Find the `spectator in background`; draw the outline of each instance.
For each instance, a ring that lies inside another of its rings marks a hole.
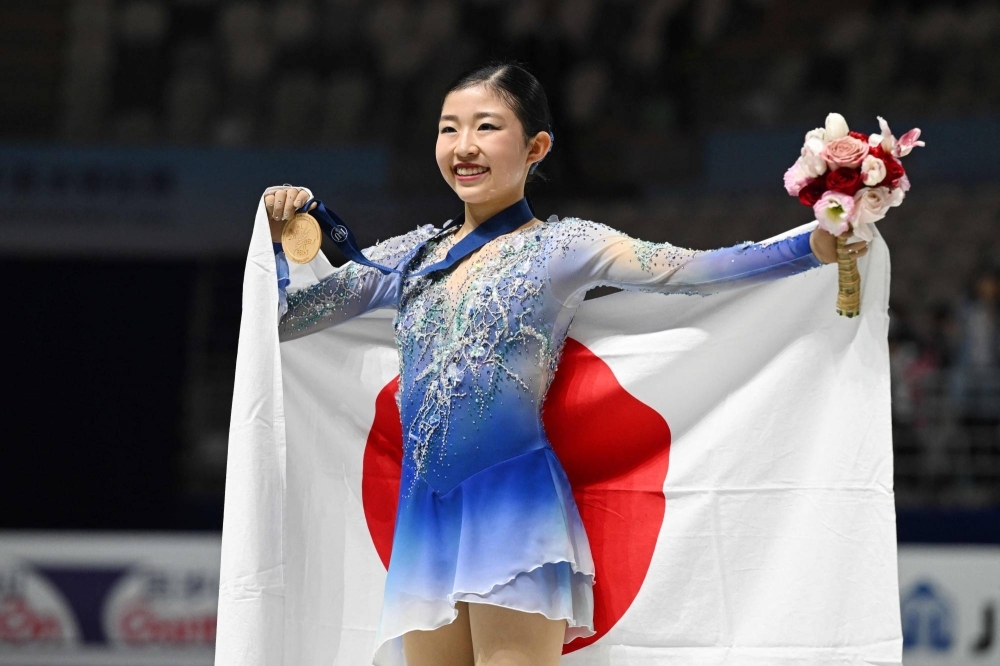
[[[934,477],[941,468],[942,451],[926,438],[925,428],[936,421],[934,380],[940,376],[940,358],[935,354],[931,345],[925,345],[916,335],[909,310],[900,304],[890,305],[888,337],[893,446],[897,467],[897,478],[904,479],[911,486],[923,484],[926,493],[926,480]]]
[[[918,406],[919,387],[912,382],[913,374],[911,370],[921,357],[920,346],[912,331],[906,309],[901,306],[895,305],[889,309],[889,321],[888,341],[890,361],[891,393],[891,404],[893,424],[899,427],[909,429],[912,425]]]
[[[911,428],[925,427],[935,422],[939,416],[934,398],[941,395],[944,380],[955,362],[957,339],[957,326],[950,301],[934,305],[931,317],[931,329],[927,336],[919,336],[914,329],[909,311],[901,305],[890,306],[890,321],[888,338],[892,383],[892,411],[894,423]]]
[[[978,270],[970,282],[966,297],[958,303],[956,310],[957,336],[956,356],[950,382],[950,393],[963,421],[970,425],[986,425],[995,426],[1000,424],[1000,382],[998,378],[998,360],[1000,356],[1000,329],[998,325],[998,300],[1000,296],[1000,270],[990,267]]]
[[[954,315],[952,304],[949,300],[937,303],[931,307],[930,322],[931,328],[926,347],[926,354],[933,362],[935,367],[941,369],[953,366],[955,362],[959,340],[958,324]]]

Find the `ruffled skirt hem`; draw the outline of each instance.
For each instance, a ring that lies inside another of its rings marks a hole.
[[[423,600],[409,609],[417,612],[404,631],[399,631],[382,639],[376,647],[372,662],[374,666],[406,666],[402,640],[403,633],[415,630],[433,630],[454,622],[458,615],[456,604],[460,602],[489,604],[527,612],[539,613],[550,619],[568,621],[563,642],[566,644],[578,638],[586,638],[595,634],[593,622],[593,574],[575,570],[573,562],[546,562],[530,571],[521,572],[509,581],[497,585],[488,593],[456,592],[444,600]]]
[[[566,474],[551,448],[546,446],[498,463],[465,479],[454,489],[442,495],[425,484],[400,501],[380,623],[375,641],[374,666],[405,666],[402,644],[402,635],[411,630],[431,630],[451,623],[457,616],[456,602],[492,604],[568,621],[564,643],[593,634],[593,590],[595,571],[589,544]]]

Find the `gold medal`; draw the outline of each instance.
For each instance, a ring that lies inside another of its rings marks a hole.
[[[306,213],[298,213],[284,225],[281,236],[282,247],[288,259],[299,264],[305,264],[315,258],[319,251],[322,243],[322,235],[320,226],[314,217]]]

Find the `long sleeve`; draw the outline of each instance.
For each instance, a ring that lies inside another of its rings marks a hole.
[[[272,242],[273,249],[275,254],[276,269],[279,301],[278,311],[281,318],[288,310],[287,303],[287,287],[290,282],[290,274],[286,256],[285,255],[281,243],[276,242]]]
[[[340,323],[374,309],[397,306],[401,278],[398,273],[385,274],[373,267],[349,261],[318,282],[302,289],[284,294],[288,278],[287,264],[283,253],[276,247],[276,266],[278,270],[279,308],[279,340],[283,341],[297,338]],[[401,235],[391,237],[361,251],[366,257],[376,263],[393,267],[421,242],[440,230],[429,223]],[[282,269],[285,275],[283,284]]]
[[[565,304],[582,301],[587,290],[602,284],[629,290],[706,295],[792,275],[823,265],[810,250],[809,231],[766,244],[749,242],[712,250],[696,250],[636,239],[605,224],[576,218],[565,218],[559,221],[549,261],[549,275],[554,295]]]
[[[279,318],[287,312],[287,288],[290,282],[290,274],[287,260],[281,243],[272,241],[272,245],[275,256],[277,279],[279,301],[278,310]],[[313,196],[312,192],[309,188],[300,186],[294,186],[290,184],[284,184],[267,187],[262,196],[266,196],[280,189],[284,189],[290,187],[294,187],[306,193],[309,198]]]

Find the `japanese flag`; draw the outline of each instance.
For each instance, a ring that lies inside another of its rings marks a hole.
[[[887,332],[890,258],[879,232],[862,259],[862,316],[850,319],[835,314],[837,271],[830,267],[707,297],[623,291],[581,304],[543,411],[545,430],[573,485],[595,560],[595,636],[566,644],[562,663],[572,666],[900,664],[902,647],[897,580]],[[371,663],[391,543],[401,454],[401,427],[394,402],[399,361],[391,327],[393,310],[379,310],[278,346],[276,275],[262,199],[247,261],[227,474],[216,663],[220,666],[357,666]],[[322,278],[333,268],[322,254],[307,266],[292,265],[290,291]]]

